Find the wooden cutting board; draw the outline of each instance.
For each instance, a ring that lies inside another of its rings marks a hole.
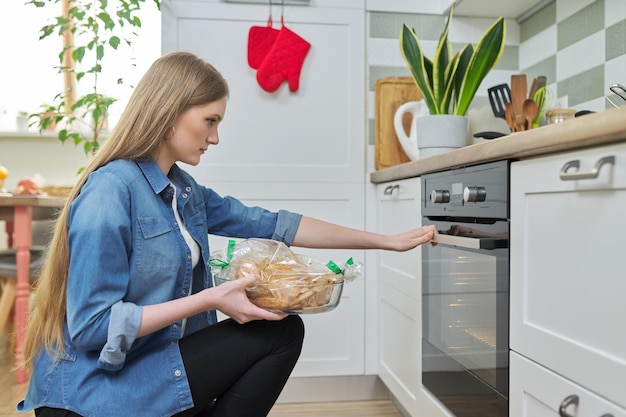
[[[394,126],[394,116],[398,107],[408,101],[416,101],[422,98],[420,91],[411,77],[387,77],[376,80],[375,89],[375,108],[374,131],[375,161],[375,169],[379,170],[410,161],[410,159],[403,150],[397,138]],[[412,120],[410,114],[405,114],[403,120],[405,130],[408,134]]]

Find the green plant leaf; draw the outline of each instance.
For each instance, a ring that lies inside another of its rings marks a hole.
[[[448,65],[445,71],[445,80],[444,84],[445,86],[445,90],[441,100],[441,103],[439,107],[441,114],[448,114],[452,97],[455,90],[454,87],[454,79],[457,73],[458,66],[459,62],[459,58],[460,54],[458,52],[452,59]]]
[[[446,108],[441,106],[445,100],[446,84],[446,74],[445,74],[451,60],[452,52],[452,48],[448,38],[449,29],[454,7],[451,7],[445,27],[440,37],[439,41],[433,60],[433,69],[432,78],[433,92],[436,102],[440,104],[437,113],[447,113]]]
[[[504,49],[506,33],[506,23],[503,17],[499,17],[483,35],[476,46],[473,54],[466,71],[458,96],[455,114],[464,116],[480,84],[489,71],[492,69],[500,58]]]
[[[117,49],[120,43],[120,38],[117,36],[112,36],[109,40],[109,44],[113,49]]]
[[[58,138],[63,144],[68,138],[68,133],[66,129],[63,129],[58,132]]]
[[[451,87],[453,91],[454,101],[453,105],[452,114],[458,114],[457,111],[458,103],[460,95],[461,87],[468,70],[468,67],[474,53],[474,48],[471,44],[467,44],[458,54],[458,63],[456,71],[453,78],[451,80]]]
[[[98,45],[96,49],[96,59],[98,62],[102,60],[104,56],[104,46],[102,45]]]
[[[465,115],[474,96],[480,84],[486,75],[495,65],[501,56],[504,49],[506,32],[506,26],[504,18],[497,19],[483,35],[475,48],[470,44],[466,45],[459,53],[453,55],[451,44],[448,38],[449,31],[454,9],[454,4],[450,9],[448,18],[439,40],[433,61],[424,56],[420,43],[415,32],[404,25],[400,33],[400,49],[415,82],[420,89],[431,114],[447,114],[451,112],[457,115]]]
[[[406,62],[414,80],[421,91],[424,100],[431,114],[437,114],[437,108],[435,99],[426,66],[430,66],[430,70],[434,73],[433,64],[425,64],[425,58],[421,48],[419,40],[414,30],[411,29],[404,23],[399,37],[401,53]]]
[[[98,13],[98,17],[104,24],[105,29],[110,30],[111,30],[115,27],[115,23],[114,22],[111,18],[109,14],[105,12]]]
[[[77,62],[82,62],[83,59],[85,55],[85,47],[83,46],[78,46],[80,47],[75,47],[72,53],[72,58]]]

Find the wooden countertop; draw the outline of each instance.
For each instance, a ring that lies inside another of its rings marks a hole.
[[[371,173],[370,177],[371,183],[380,183],[419,176],[427,173],[500,160],[514,160],[626,141],[626,106],[580,117],[558,124],[545,126],[524,132],[514,133],[504,137],[468,146],[438,155],[398,165]]]

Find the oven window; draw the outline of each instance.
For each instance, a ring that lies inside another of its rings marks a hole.
[[[498,306],[507,301],[508,293],[505,288],[497,288],[498,257],[491,254],[471,253],[464,250],[439,245],[430,249],[433,256],[429,256],[428,275],[425,279],[425,287],[429,290],[423,294],[424,315],[427,319],[423,337],[442,353],[479,377],[492,386],[496,385],[497,353],[497,328]],[[436,366],[436,360],[431,365]],[[502,352],[508,355],[508,351]]]
[[[422,379],[424,385],[445,404],[448,398],[497,398],[501,405],[507,402],[499,400],[508,397],[508,321],[509,280],[508,261],[508,222],[503,221],[487,225],[469,225],[446,222],[432,222],[441,233],[448,233],[461,238],[458,243],[454,239],[444,239],[435,247],[424,245],[423,250],[422,280],[423,336],[422,363],[423,372]],[[474,416],[467,408],[461,415]],[[472,232],[464,233],[471,228]]]

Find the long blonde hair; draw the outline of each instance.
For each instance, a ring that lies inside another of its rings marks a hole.
[[[90,173],[111,161],[119,159],[142,160],[150,158],[170,133],[175,119],[181,112],[190,107],[209,103],[228,96],[228,86],[221,74],[211,65],[188,52],[175,52],[163,56],[155,61],[137,85],[119,121],[104,144],[97,152],[74,186],[57,221],[46,259],[37,282],[36,295],[29,316],[23,353],[24,365],[31,371],[35,356],[44,348],[58,360],[64,350],[63,329],[66,312],[67,280],[70,256],[67,226],[69,206],[80,192]]]

